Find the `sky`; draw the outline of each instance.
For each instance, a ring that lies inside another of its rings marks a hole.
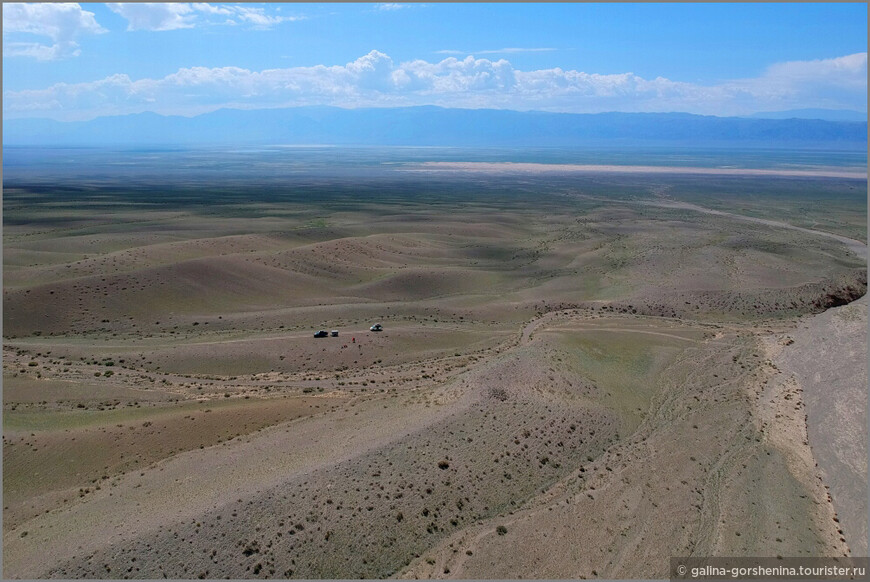
[[[148,111],[169,115],[195,115],[226,107],[249,109],[317,105],[353,108],[421,105],[592,113],[607,111],[692,113],[725,116],[809,108],[867,110],[867,7],[865,3],[710,3],[706,4],[556,3],[405,3],[242,3],[3,3],[3,118],[41,117],[67,121]]]

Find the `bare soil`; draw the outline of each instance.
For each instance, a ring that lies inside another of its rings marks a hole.
[[[865,208],[843,194],[834,213],[791,211],[825,221],[826,229],[775,218],[783,199],[755,197],[750,207],[723,197],[715,209],[676,193],[672,177],[624,170],[615,186],[607,178],[537,177],[537,165],[524,177],[437,178],[418,184],[426,196],[384,183],[371,198],[245,200],[242,205],[129,207],[129,199],[94,196],[101,213],[13,189],[4,201],[3,490],[3,573],[5,578],[665,578],[672,555],[841,556],[866,552],[866,504],[866,391],[866,300],[866,247],[851,234]],[[818,180],[820,191],[846,192],[853,183],[840,176]],[[701,189],[717,178],[709,172],[694,178]],[[339,331],[339,337],[313,338],[319,329]],[[755,174],[765,184],[785,178]]]

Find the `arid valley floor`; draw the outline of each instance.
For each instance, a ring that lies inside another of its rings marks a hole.
[[[144,155],[127,164],[89,158],[32,172],[24,163],[6,171],[3,207],[3,574],[5,578],[667,578],[670,555],[867,556],[866,177],[810,169],[783,173],[654,171],[408,162],[389,166],[346,156],[341,171],[328,172],[313,162],[282,171],[233,157],[213,167],[190,156],[160,172],[147,170]],[[319,329],[339,331],[339,337],[312,338]],[[255,168],[233,173],[233,162]]]

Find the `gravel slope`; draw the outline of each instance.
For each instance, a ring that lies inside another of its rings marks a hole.
[[[802,388],[806,408],[809,442],[827,484],[844,533],[853,555],[866,557],[868,549],[867,516],[867,442],[868,436],[867,299],[866,295],[851,304],[831,309],[819,315],[804,319],[800,327],[789,337],[795,342],[784,347],[775,363],[788,374],[792,374]]]

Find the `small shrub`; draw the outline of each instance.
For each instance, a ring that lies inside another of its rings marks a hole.
[[[507,533],[507,529],[505,526],[501,525],[496,528],[497,535],[504,535]]]

